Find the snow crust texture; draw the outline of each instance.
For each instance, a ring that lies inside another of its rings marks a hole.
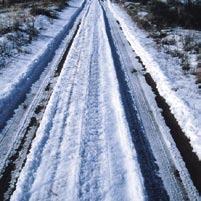
[[[1,81],[6,85],[5,92],[0,93],[0,107],[4,105],[4,97],[8,97],[9,102],[15,104],[13,97],[21,91],[26,94],[21,87],[30,85],[32,91],[28,95],[30,95],[28,109],[37,107],[44,96],[43,91],[49,86],[50,93],[43,111],[39,112],[40,120],[36,119],[38,125],[35,137],[31,143],[31,147],[26,159],[23,169],[19,168],[18,173],[11,176],[18,178],[15,190],[11,196],[11,201],[24,201],[29,200],[33,201],[66,200],[70,201],[83,200],[127,201],[162,200],[185,200],[189,198],[193,200],[198,200],[198,194],[192,182],[166,126],[154,101],[154,96],[144,79],[141,66],[136,58],[136,55],[127,40],[136,35],[127,31],[127,24],[122,25],[124,34],[115,19],[123,23],[127,16],[123,11],[107,2],[95,0],[81,1],[70,1],[69,9],[64,11],[58,24],[53,26],[57,29],[50,38],[43,44],[36,61],[30,61],[30,65],[23,66],[18,72],[13,82]],[[20,142],[20,137],[12,135],[16,128],[26,127],[23,120],[19,120],[19,124],[10,127],[9,133],[2,142],[1,169],[6,161],[8,152],[14,150],[11,142],[7,143],[10,137],[16,144]],[[149,59],[149,55],[142,47],[135,37],[136,40],[134,46]],[[32,71],[35,67],[39,70],[37,82],[34,83]],[[35,65],[47,58],[52,57],[51,62],[47,65]],[[30,119],[34,110],[27,114],[22,117]],[[11,186],[16,182],[11,177]],[[17,111],[14,117],[19,118]],[[29,81],[21,82],[21,78]],[[61,71],[57,74],[58,67]],[[52,54],[47,53],[51,50]]]
[[[87,9],[82,21],[80,30],[70,51],[60,76],[46,110],[42,121],[38,130],[25,166],[22,171],[18,181],[16,190],[12,196],[11,200],[15,201],[30,200],[132,200],[145,200],[144,191],[143,180],[129,133],[118,89],[118,84],[109,46],[107,39],[102,11],[98,1],[93,1],[90,6],[90,10]]]
[[[201,98],[199,90],[195,83],[195,78],[191,75],[186,76],[179,65],[177,61],[169,57],[165,53],[157,51],[157,49],[154,45],[154,43],[151,39],[147,37],[146,33],[139,29],[125,11],[118,6],[114,4],[108,3],[109,6],[115,18],[118,20],[127,39],[130,43],[133,49],[136,53],[141,59],[147,70],[151,75],[155,81],[157,85],[160,95],[164,97],[170,107],[171,112],[174,114],[179,124],[186,135],[190,140],[191,146],[193,147],[193,151],[197,154],[198,158],[201,159],[201,148],[200,144],[201,140],[201,108],[200,106],[201,102]]]
[[[33,83],[38,80],[41,74],[48,65],[48,64],[55,55],[55,52],[59,45],[66,35],[77,16],[82,9],[86,1],[78,0],[80,1],[71,1],[72,6],[65,9],[59,19],[51,26],[46,30],[42,31],[39,36],[38,40],[34,41],[30,46],[31,54],[23,55],[23,54],[18,56],[17,59],[6,68],[1,69],[0,74],[0,129],[4,126],[5,122],[11,117],[12,112],[24,98],[24,97],[29,90]]]

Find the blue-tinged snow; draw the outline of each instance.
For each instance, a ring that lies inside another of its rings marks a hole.
[[[49,24],[46,30],[41,31],[37,40],[32,42],[32,44],[28,47],[30,50],[30,54],[22,54],[18,56],[9,65],[4,68],[0,70],[0,122],[4,122],[7,117],[7,111],[5,111],[5,108],[15,108],[19,102],[28,90],[32,84],[34,82],[38,79],[40,75],[47,66],[47,62],[51,61],[51,57],[53,56],[55,51],[60,43],[64,38],[66,33],[78,14],[84,1],[80,0],[78,1],[74,1],[69,2],[70,6],[65,9],[59,17],[59,19],[55,20],[53,24]],[[36,20],[36,26],[42,26],[39,24],[46,21],[39,16]]]
[[[21,173],[17,184],[16,189],[11,198],[12,201],[33,200],[107,200],[140,200],[145,200],[145,196],[143,180],[137,160],[136,152],[133,146],[120,97],[118,83],[106,33],[102,11],[98,1],[91,1],[90,10],[85,12],[80,28],[69,53],[63,69],[56,85],[41,122],[25,165]]]
[[[155,46],[153,41],[147,37],[147,34],[140,30],[124,10],[114,4],[109,4],[112,12],[115,17],[119,22],[127,39],[130,43],[133,49],[140,57],[147,70],[151,75],[156,82],[158,89],[160,93],[166,100],[170,107],[171,111],[175,116],[179,124],[186,135],[189,139],[194,151],[198,156],[201,160],[201,144],[200,146],[201,138],[201,95],[199,90],[195,82],[195,77],[191,75],[186,76],[178,64],[174,59],[162,52],[159,52]]]

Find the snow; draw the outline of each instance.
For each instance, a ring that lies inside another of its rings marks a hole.
[[[15,108],[20,99],[23,97],[23,93],[27,91],[33,82],[37,80],[37,78],[44,69],[45,68],[44,64],[48,62],[54,54],[57,47],[64,37],[70,26],[79,13],[83,5],[84,1],[80,0],[81,1],[71,1],[70,4],[71,6],[68,7],[60,14],[59,19],[55,20],[54,23],[45,30],[41,31],[41,32],[37,40],[32,42],[32,44],[28,47],[30,54],[22,54],[18,56],[13,61],[9,66],[0,70],[0,112],[5,110],[3,109],[9,107],[11,108]],[[0,115],[0,120],[4,121],[8,117],[1,112]],[[41,21],[41,17],[39,17],[37,22],[38,26]]]
[[[43,15],[39,15],[39,17],[38,15],[34,23],[34,24],[38,31],[39,30],[44,30],[48,28],[53,22],[51,22],[51,20],[47,17]]]
[[[53,90],[45,111],[41,116],[40,125],[33,141],[24,166],[20,172],[15,191],[11,197],[11,201],[36,200],[119,200],[129,201],[133,200],[140,201],[149,199],[145,181],[146,175],[143,179],[141,163],[139,164],[139,158],[140,151],[136,152],[137,146],[132,142],[130,129],[126,118],[125,107],[122,102],[122,95],[120,91],[120,81],[118,81],[113,58],[105,24],[102,8],[98,0],[86,1],[83,9],[74,25],[78,24],[81,18],[81,23],[68,54],[60,75],[54,81]],[[132,78],[128,75],[127,79],[136,109],[140,127],[145,130],[145,135],[151,146],[150,150],[156,158],[157,168],[152,175],[160,177],[164,185],[159,186],[165,189],[172,200],[182,200],[184,196],[183,191],[191,198],[196,200],[197,193],[193,186],[187,171],[174,143],[169,134],[154,100],[154,95],[145,83],[143,75],[136,76],[132,74]],[[74,7],[70,7],[61,14],[60,19],[50,26],[31,47],[33,57],[32,61],[28,62],[28,56],[19,62],[19,69],[13,70],[12,66],[5,71],[13,79],[5,78],[0,81],[7,88],[4,93],[8,92],[11,104],[14,100],[14,94],[19,94],[18,89],[23,86],[19,79],[33,79],[32,68],[36,68],[38,63],[47,57],[42,51],[49,52],[54,45],[55,53],[50,64],[43,71],[36,84],[31,80],[33,90],[36,94],[28,107],[30,118],[33,111],[32,106],[37,105],[43,97],[41,93],[54,74],[50,74],[57,66],[63,52],[77,27],[73,26],[71,32],[65,37],[68,24],[73,22],[76,15],[81,8],[81,1],[75,1],[70,3]],[[107,17],[111,27],[111,33],[115,32],[112,38],[121,60],[121,64],[126,73],[135,67],[138,71],[137,61],[133,62],[133,53],[125,38],[111,14],[107,11]],[[11,131],[1,147],[2,155],[6,155],[8,149],[12,147],[9,137],[16,143],[20,142],[19,136],[13,136]],[[43,28],[49,23],[46,18],[39,16],[37,26]],[[180,173],[182,185],[174,173],[175,164]],[[116,11],[122,18],[118,18],[121,24],[124,16],[119,8],[115,7]],[[144,55],[149,58],[146,53],[136,40],[135,44]],[[153,100],[152,110],[156,110],[160,115],[151,114],[149,105]],[[20,124],[11,128],[21,129],[24,122],[19,120]],[[144,95],[145,90],[149,97],[149,104]],[[3,165],[5,156],[0,156],[0,160]],[[156,178],[147,175],[151,180]],[[4,106],[3,97],[0,102]],[[140,146],[147,145],[139,142]],[[155,182],[150,181],[150,186]],[[4,94],[0,92],[0,98]],[[15,182],[11,181],[11,186]],[[16,84],[13,88],[12,83]],[[25,65],[21,65],[23,61]]]
[[[144,11],[140,11],[139,13],[138,11],[138,15],[143,18],[144,17],[148,14],[148,13]]]
[[[177,61],[164,53],[158,51],[154,43],[151,39],[146,36],[148,35],[137,27],[125,11],[116,5],[109,3],[109,6],[115,18],[119,21],[125,35],[127,39],[130,43],[136,54],[140,56],[144,65],[145,65],[147,70],[151,75],[156,82],[159,92],[166,100],[170,107],[171,111],[175,116],[179,124],[186,135],[189,139],[194,151],[198,156],[201,160],[201,148],[200,144],[201,138],[201,106],[200,108],[201,100],[201,95],[199,90],[196,85],[194,76],[190,75],[186,76],[182,71]]]
[[[11,198],[12,201],[23,200],[90,200],[145,200],[144,193],[143,179],[139,167],[135,150],[133,146],[120,97],[118,83],[106,33],[102,11],[98,1],[92,1],[89,12],[86,10],[80,28],[68,55],[59,78],[49,102],[33,143],[25,165],[20,175],[15,192]]]

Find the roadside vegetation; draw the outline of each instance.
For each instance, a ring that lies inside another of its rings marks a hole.
[[[189,73],[196,75],[198,84],[201,83],[201,1],[193,1],[195,2],[188,1],[184,4],[179,1],[171,0],[171,1],[147,0],[136,0],[132,1],[119,1],[127,10],[129,14],[137,24],[139,27],[147,31],[157,44],[159,48],[162,48],[165,52],[173,57],[177,57],[185,74],[188,76]]]
[[[25,0],[27,1],[20,0],[22,1],[0,1],[0,69],[5,67],[13,57],[20,53],[23,54],[28,54],[30,50],[26,47],[40,34],[40,30],[48,28],[45,25],[53,23],[53,19],[58,19],[58,13],[68,5],[66,0],[53,0],[33,1]]]

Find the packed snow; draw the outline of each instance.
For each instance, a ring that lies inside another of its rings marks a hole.
[[[132,144],[119,93],[117,80],[106,33],[105,28],[102,11],[97,1],[93,1],[89,11],[83,18],[80,30],[70,51],[59,79],[49,102],[42,121],[38,130],[25,166],[22,171],[18,181],[16,190],[10,200],[48,200],[52,199],[61,200],[134,200],[145,200],[144,194],[143,179],[141,175],[134,148]],[[86,51],[81,51],[84,47]]]
[[[76,17],[84,5],[84,1],[80,0],[81,1],[71,1],[70,4],[71,6],[68,7],[60,14],[59,19],[55,20],[54,23],[41,32],[37,40],[32,42],[32,44],[28,47],[30,50],[30,54],[21,54],[14,59],[6,68],[0,69],[0,111],[2,111],[0,114],[0,122],[4,122],[7,117],[7,111],[5,112],[5,108],[15,108],[19,101],[23,96],[29,89],[33,82],[35,82],[46,67],[47,67],[48,63],[54,55],[57,48],[60,43],[64,38],[66,33]],[[37,26],[39,26],[40,16],[37,21]]]
[[[166,60],[159,58],[164,53],[157,54],[150,39],[146,38],[146,34],[139,30],[123,10],[116,5],[97,0],[71,0],[68,7],[61,13],[59,18],[52,23],[42,16],[37,17],[36,25],[41,32],[37,40],[30,45],[31,54],[17,56],[15,66],[12,62],[8,67],[0,70],[0,110],[14,104],[19,94],[27,96],[25,103],[20,102],[13,118],[19,119],[12,125],[12,119],[8,120],[9,134],[5,136],[0,136],[2,152],[0,170],[4,167],[11,149],[15,149],[14,143],[19,144],[21,139],[19,130],[26,127],[26,120],[32,117],[36,107],[44,97],[42,94],[49,82],[51,90],[43,111],[39,114],[41,119],[35,118],[39,126],[28,153],[22,149],[18,154],[23,154],[26,160],[22,169],[17,166],[8,185],[13,186],[17,180],[15,191],[11,194],[11,201],[39,200],[108,200],[140,201],[163,196],[163,200],[184,200],[188,197],[198,201],[198,195],[183,161],[156,105],[153,94],[145,82],[141,67],[132,48],[141,58],[147,69],[160,86],[158,87],[161,94],[166,97],[169,104],[174,104],[171,108],[176,117],[181,117],[180,124],[185,124],[184,130],[190,134],[197,139],[199,134],[195,135],[198,114],[191,111],[191,104],[183,100],[186,88],[181,93],[180,82],[175,80],[182,77],[180,70],[175,70],[174,76],[170,73],[172,68],[166,69],[164,65],[160,66]],[[54,72],[59,66],[64,52],[70,43],[66,59],[62,67],[61,73],[54,77]],[[21,111],[24,104],[28,104],[27,115]],[[119,27],[116,20],[120,22],[123,32]],[[193,143],[195,150],[199,151],[197,145]],[[35,71],[38,71],[38,76],[35,80]],[[25,90],[26,86],[31,88],[31,91]],[[179,89],[174,91],[175,84]],[[43,62],[51,62],[43,66]],[[133,47],[129,47],[128,40]],[[0,119],[4,116],[0,112]],[[175,175],[177,169],[179,176]],[[118,76],[121,71],[122,77]],[[152,50],[150,55],[148,50]],[[153,59],[157,57],[157,62]],[[134,67],[136,72],[132,72]],[[183,96],[178,96],[180,92]]]
[[[192,75],[185,75],[177,61],[166,54],[158,51],[152,39],[149,38],[146,33],[139,29],[136,25],[124,10],[117,5],[109,3],[110,8],[113,13],[114,17],[119,21],[125,35],[127,39],[130,43],[132,47],[135,51],[140,57],[147,70],[151,75],[156,82],[158,89],[160,93],[166,100],[170,107],[171,111],[175,116],[179,124],[186,135],[189,139],[194,151],[198,156],[201,160],[201,148],[200,144],[201,138],[201,109],[200,105],[201,101],[201,95],[199,90],[195,83],[195,77]]]

